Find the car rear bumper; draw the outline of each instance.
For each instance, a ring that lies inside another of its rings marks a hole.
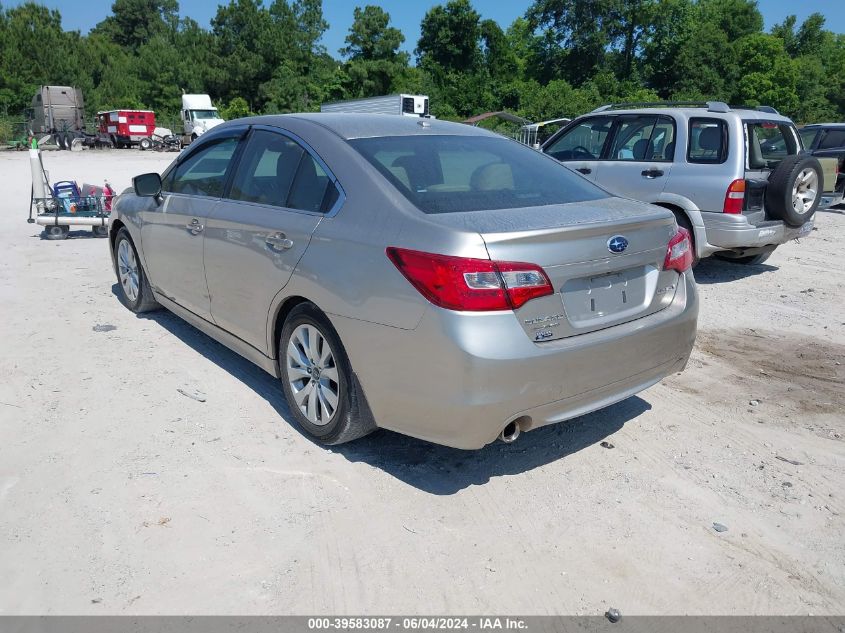
[[[708,246],[705,250],[704,255],[709,255],[720,250],[759,248],[779,245],[807,234],[813,229],[813,218],[801,227],[791,227],[780,221],[765,221],[755,225],[750,223],[747,217],[741,214],[733,214],[702,212]]]
[[[403,330],[331,315],[379,426],[456,448],[477,449],[495,440],[509,421],[518,420],[523,431],[572,418],[617,402],[684,368],[694,343],[698,308],[695,282],[691,273],[681,274],[672,305],[659,312],[630,322],[586,334],[542,343],[531,342],[512,313],[457,313],[430,307],[416,330]]]

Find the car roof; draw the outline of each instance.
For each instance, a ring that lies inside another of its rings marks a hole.
[[[384,114],[334,113],[295,113],[297,114],[268,115],[238,119],[239,124],[256,124],[284,127],[286,121],[296,120],[310,122],[330,131],[346,140],[361,138],[393,136],[434,135],[487,136],[500,138],[500,136],[486,130],[460,123],[456,123],[429,118]]]

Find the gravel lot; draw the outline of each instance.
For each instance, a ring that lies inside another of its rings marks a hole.
[[[39,239],[39,228],[25,222],[30,185],[27,153],[0,152],[0,186],[6,201],[0,219],[0,548],[0,614],[373,614],[426,613],[601,614],[612,605],[625,614],[841,614],[845,609],[845,296],[843,211],[820,212],[810,237],[781,247],[764,266],[742,267],[708,259],[695,270],[702,296],[699,342],[686,371],[610,409],[525,434],[513,445],[494,444],[476,453],[447,449],[384,431],[329,451],[306,439],[290,422],[286,401],[274,379],[165,311],[139,319],[120,305],[105,241],[80,231],[60,243]],[[174,155],[115,150],[44,154],[51,177],[101,183],[105,176],[121,191],[137,172],[162,170]],[[205,403],[187,398],[178,389],[205,392]]]

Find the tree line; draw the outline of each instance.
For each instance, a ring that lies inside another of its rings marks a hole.
[[[372,5],[354,8],[353,21],[341,50],[328,52],[320,40],[328,27],[319,0],[233,0],[221,5],[207,27],[180,13],[177,0],[114,0],[111,13],[86,34],[63,30],[61,13],[32,2],[11,8],[0,7],[0,114],[21,117],[39,85],[73,85],[84,89],[87,113],[117,108],[153,108],[163,120],[177,115],[182,92],[211,94],[226,118],[258,113],[318,110],[322,102],[400,92],[429,94],[432,114],[455,120],[485,111],[506,109],[533,121],[580,114],[606,102],[711,99],[746,105],[769,104],[800,122],[843,119],[845,112],[845,35],[826,30],[824,17],[816,12],[800,24],[792,15],[766,33],[762,13],[754,0],[534,0],[525,13],[505,29],[493,20],[483,20],[469,0],[450,0],[429,10],[424,16],[413,56],[401,50],[405,37],[382,8]]]

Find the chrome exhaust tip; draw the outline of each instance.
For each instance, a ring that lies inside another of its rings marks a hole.
[[[512,421],[505,426],[499,436],[500,440],[505,443],[511,443],[517,440],[521,432],[520,425],[516,421]]]

